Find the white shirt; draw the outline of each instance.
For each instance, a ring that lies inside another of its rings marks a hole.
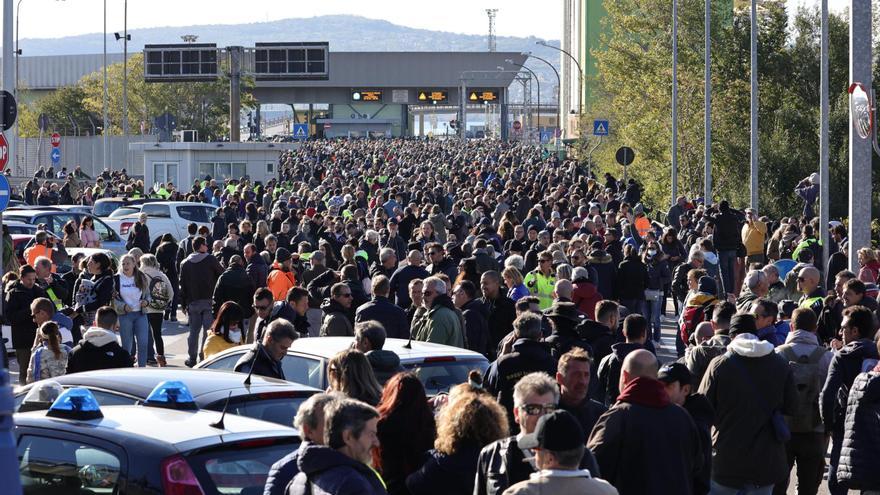
[[[142,292],[136,285],[134,277],[129,277],[123,274],[119,274],[120,286],[120,295],[123,301],[130,307],[132,312],[139,311],[141,310],[140,303]]]

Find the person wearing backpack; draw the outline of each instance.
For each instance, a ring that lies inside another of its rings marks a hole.
[[[822,345],[817,336],[817,317],[810,308],[798,308],[793,312],[791,321],[792,331],[787,335],[785,343],[776,348],[776,353],[784,358],[791,371],[797,394],[796,415],[784,417],[791,431],[791,439],[786,445],[786,452],[790,471],[797,462],[797,493],[815,494],[822,480],[824,471],[825,435],[819,411],[819,393],[827,375],[833,354]],[[774,495],[785,495],[790,482],[787,475],[785,481],[776,485],[774,491]]]
[[[139,260],[141,272],[148,278],[147,291],[150,297],[148,305],[144,307],[143,311],[147,318],[151,331],[148,341],[148,357],[147,362],[151,363],[155,360],[159,367],[165,367],[167,363],[164,354],[164,344],[162,334],[163,317],[166,309],[173,299],[174,293],[174,288],[170,280],[161,270],[156,256],[151,254],[144,254]]]
[[[844,427],[849,390],[857,375],[876,366],[878,358],[878,351],[872,339],[875,332],[874,316],[870,310],[863,306],[854,306],[844,309],[841,330],[843,346],[838,349],[832,359],[824,386],[820,395],[820,410],[826,434],[830,433],[832,444],[828,484],[830,495],[845,495],[848,489],[839,484],[836,477],[844,435]]]

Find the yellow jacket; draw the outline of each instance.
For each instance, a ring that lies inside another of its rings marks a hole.
[[[204,358],[207,359],[212,356],[225,350],[241,344],[227,342],[223,336],[209,332],[209,334],[203,346],[203,350]]]
[[[548,276],[543,275],[538,268],[526,274],[523,282],[528,289],[531,295],[538,297],[540,304],[540,308],[542,311],[549,308],[553,302],[553,294],[556,280],[553,272]]]
[[[764,253],[764,242],[767,231],[767,227],[765,223],[759,220],[755,220],[744,224],[741,235],[742,241],[746,249],[747,255],[759,255]]]

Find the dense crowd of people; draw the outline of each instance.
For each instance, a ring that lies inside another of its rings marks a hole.
[[[53,254],[61,249],[41,234],[22,266],[5,276],[5,320],[10,323],[22,383],[78,371],[126,366],[166,365],[161,327],[184,311],[189,329],[187,367],[238,344],[251,345],[234,370],[285,379],[281,362],[295,339],[351,336],[352,345],[328,363],[329,391],[306,400],[295,417],[304,445],[272,467],[265,494],[535,494],[539,493],[630,494],[784,494],[794,465],[798,493],[815,494],[822,483],[830,438],[829,489],[833,495],[854,489],[877,494],[880,397],[877,332],[880,261],[869,245],[859,250],[858,273],[848,270],[846,226],[838,222],[823,226],[812,216],[818,177],[805,178],[795,193],[805,201],[803,215],[771,220],[751,210],[681,197],[666,213],[644,204],[637,181],[588,176],[577,162],[516,143],[389,139],[385,140],[311,140],[279,156],[279,177],[266,182],[202,177],[185,186],[143,183],[109,171],[87,185],[69,173],[62,187],[35,179],[22,186],[21,198],[30,204],[91,203],[95,198],[119,194],[212,203],[218,207],[210,225],[190,224],[187,237],[151,236],[145,214],[131,230],[128,253],[117,264],[104,254],[73,258],[71,273],[54,274]],[[403,371],[396,353],[382,349],[389,337],[462,347],[486,356],[491,365],[441,395],[429,398],[417,374]],[[89,228],[71,224],[62,244],[89,242]],[[826,260],[819,240],[821,228],[832,232]]]

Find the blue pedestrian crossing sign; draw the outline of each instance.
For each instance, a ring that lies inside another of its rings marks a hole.
[[[609,136],[609,120],[594,120],[593,131],[593,136]]]
[[[10,183],[5,175],[0,174],[0,212],[5,211],[9,205],[10,200],[11,190]]]
[[[60,148],[54,147],[51,152],[50,155],[53,165],[57,165],[60,163],[61,157],[61,153]]]
[[[293,137],[296,139],[300,139],[304,140],[308,138],[308,124],[302,123],[304,124],[293,124]]]

